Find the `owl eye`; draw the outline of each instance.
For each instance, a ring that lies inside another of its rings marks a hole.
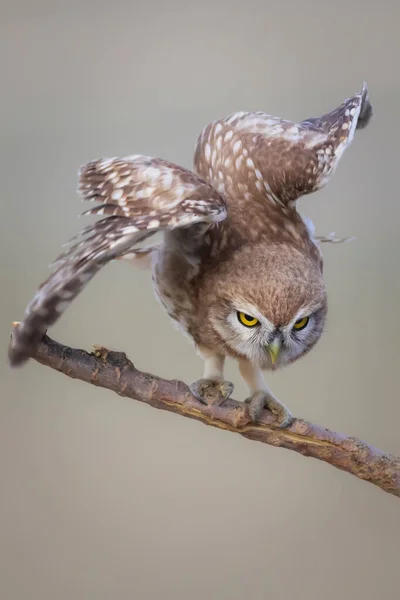
[[[238,312],[237,314],[239,322],[242,324],[247,327],[252,327],[256,326],[259,322],[258,319],[255,318],[242,312]]]
[[[309,317],[303,317],[295,322],[294,325],[294,329],[298,331],[304,329],[307,325],[309,321]]]

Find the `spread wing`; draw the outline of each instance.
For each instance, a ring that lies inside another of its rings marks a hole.
[[[94,160],[81,167],[79,175],[79,191],[84,200],[95,201],[100,203],[83,214],[104,215],[102,219],[87,227],[69,243],[67,249],[54,263],[54,271],[40,287],[27,307],[24,319],[16,330],[9,352],[10,365],[23,364],[30,356],[49,326],[55,323],[70,303],[82,290],[91,278],[108,262],[130,252],[148,237],[160,230],[194,227],[198,235],[199,224],[203,225],[200,233],[205,233],[209,227],[225,218],[226,214],[225,202],[218,192],[208,183],[189,171],[161,159],[136,155],[129,157]]]
[[[351,144],[356,129],[364,128],[369,122],[372,115],[372,108],[368,98],[368,91],[365,83],[361,92],[345,100],[338,108],[318,118],[311,118],[295,123],[271,116],[263,112],[245,113],[236,113],[222,120],[213,122],[204,129],[197,142],[194,162],[196,172],[212,184],[216,189],[230,198],[251,200],[262,196],[277,205],[291,208],[300,196],[311,193],[323,187],[329,180],[345,150]]]

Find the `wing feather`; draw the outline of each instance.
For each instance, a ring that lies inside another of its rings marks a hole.
[[[225,218],[226,214],[225,201],[211,185],[190,171],[158,158],[135,155],[130,157],[94,160],[82,166],[79,173],[79,192],[84,200],[99,202],[99,205],[88,210],[83,214],[106,215],[102,219],[87,227],[68,243],[66,249],[53,264],[53,272],[40,286],[26,309],[24,319],[16,330],[9,351],[9,360],[12,366],[23,364],[34,351],[48,327],[56,322],[76,296],[81,292],[88,282],[105,264],[134,250],[148,237],[160,230],[195,227],[198,236],[198,223],[204,224],[204,234],[209,227]]]
[[[208,181],[229,200],[250,200],[262,197],[277,205],[291,208],[299,197],[322,188],[328,182],[345,150],[352,142],[355,130],[366,127],[373,115],[365,83],[361,92],[347,99],[336,109],[319,117],[306,119],[297,124],[262,112],[246,112],[236,113],[222,120],[213,122],[205,128],[199,137],[195,151],[194,163],[196,172]]]

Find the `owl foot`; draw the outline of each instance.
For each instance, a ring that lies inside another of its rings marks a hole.
[[[249,404],[249,411],[251,419],[254,423],[258,422],[264,408],[269,410],[277,416],[278,428],[281,429],[289,427],[293,421],[293,417],[289,409],[275,398],[264,391],[256,391],[251,397],[245,400],[245,404]]]
[[[220,406],[227,400],[232,393],[234,388],[233,384],[227,381],[206,379],[199,379],[190,385],[189,388],[195,398],[204,404]]]

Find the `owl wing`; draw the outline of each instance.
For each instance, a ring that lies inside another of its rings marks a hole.
[[[365,83],[361,92],[347,99],[336,109],[317,118],[309,118],[296,124],[261,112],[236,113],[222,120],[213,122],[204,129],[197,142],[194,161],[196,172],[203,177],[228,198],[249,200],[263,196],[270,201],[284,207],[292,207],[298,198],[322,188],[329,180],[346,148],[352,143],[355,130],[365,127],[371,119],[372,111]]]
[[[38,289],[25,311],[25,317],[16,330],[9,351],[10,365],[19,365],[26,361],[32,353],[49,326],[55,323],[74,298],[79,294],[88,282],[106,263],[131,251],[147,238],[158,231],[179,228],[193,228],[195,235],[202,235],[214,224],[224,219],[226,215],[225,202],[218,192],[208,183],[186,169],[158,158],[136,155],[131,157],[94,160],[82,166],[79,173],[79,192],[84,200],[95,201],[100,203],[82,214],[105,215],[102,219],[87,227],[77,236],[70,241],[65,252],[55,261],[53,272]]]

